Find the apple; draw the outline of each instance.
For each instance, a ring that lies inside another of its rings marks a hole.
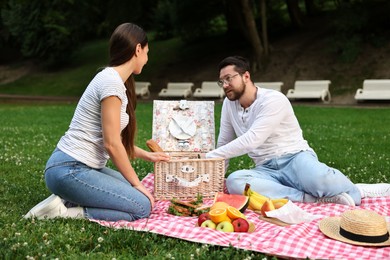
[[[214,229],[216,229],[216,225],[213,221],[209,220],[205,220],[201,225],[201,227],[209,228]]]
[[[266,217],[267,217],[266,213],[264,212],[275,210],[275,207],[272,201],[270,200],[266,200],[261,209],[261,214]]]
[[[203,214],[199,215],[198,220],[198,226],[201,226],[203,222],[210,219],[210,216],[208,212],[204,212],[206,213],[201,213]]]
[[[246,219],[242,218],[237,218],[232,221],[232,224],[234,228],[234,232],[248,232],[249,228],[249,223]]]
[[[217,230],[225,232],[234,232],[234,228],[232,224],[228,221],[224,221],[220,222],[216,227],[216,231]]]

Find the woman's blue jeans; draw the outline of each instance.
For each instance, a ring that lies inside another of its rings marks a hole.
[[[331,197],[344,192],[350,195],[354,200],[356,205],[360,205],[361,201],[360,191],[347,177],[338,170],[330,167],[323,163],[319,162],[317,156],[312,151],[303,151],[298,153],[272,159],[252,169],[246,170],[238,170],[229,175],[226,182],[227,188],[230,193],[242,194],[246,183],[250,184],[252,189],[259,193],[272,198],[286,198],[296,202],[303,202],[303,198],[305,193],[309,194],[315,197]]]
[[[45,174],[46,185],[50,191],[65,200],[79,205],[83,207],[88,218],[111,221],[123,220],[132,221],[139,219],[149,217],[151,210],[151,204],[149,200],[143,193],[136,189],[117,171],[108,168],[96,169],[90,167],[76,160],[60,150],[56,148],[49,159],[46,165]]]

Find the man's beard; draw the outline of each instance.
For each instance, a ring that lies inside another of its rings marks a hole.
[[[231,90],[227,93],[225,92],[227,98],[231,101],[239,100],[245,92],[246,86],[244,82],[242,82],[240,88]]]

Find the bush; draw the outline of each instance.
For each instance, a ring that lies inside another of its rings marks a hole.
[[[8,4],[2,11],[2,15],[3,21],[12,35],[17,39],[21,48],[21,52],[25,57],[37,59],[45,66],[59,66],[67,62],[73,52],[79,44],[81,39],[95,30],[88,25],[89,20],[94,9],[90,7],[87,1],[78,2],[69,0],[67,1],[56,0],[52,1],[48,0],[19,1],[15,0],[10,0]]]
[[[376,47],[380,47],[384,45],[390,37],[388,30],[390,23],[387,18],[388,12],[390,5],[387,1],[374,1],[365,0],[359,1],[344,2],[339,6],[332,24],[332,28],[334,33],[332,40],[330,44],[332,50],[339,55],[340,59],[345,62],[352,62],[359,56],[364,44],[370,44]]]

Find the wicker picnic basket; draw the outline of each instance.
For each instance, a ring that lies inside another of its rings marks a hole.
[[[185,200],[194,199],[199,194],[206,198],[213,198],[217,192],[222,192],[224,187],[224,182],[225,164],[224,159],[220,158],[205,159],[202,154],[214,149],[215,143],[214,101],[169,101],[155,100],[153,108],[153,130],[152,137],[163,150],[171,155],[171,160],[168,162],[158,162],[154,164],[154,172],[155,176],[154,185],[154,195],[157,200],[169,200],[173,198]]]

